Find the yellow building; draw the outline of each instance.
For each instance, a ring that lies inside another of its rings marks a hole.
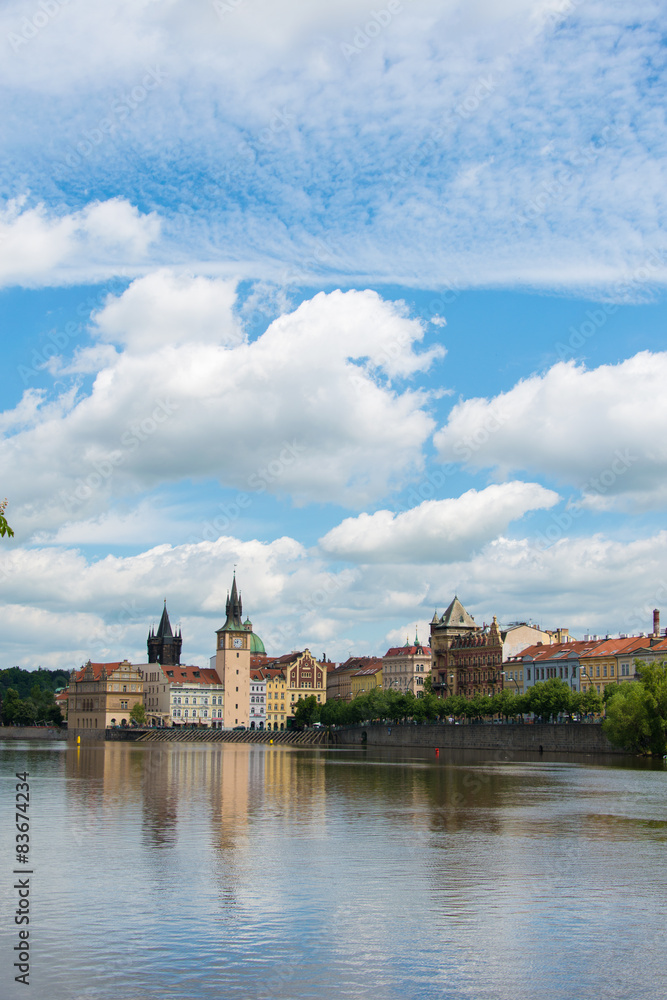
[[[286,721],[288,716],[287,701],[287,685],[286,676],[280,668],[274,669],[267,667],[261,671],[266,677],[266,728],[270,730],[282,730],[286,728]]]
[[[327,671],[326,682],[326,699],[331,700],[335,699],[348,701],[352,699],[352,676],[363,668],[378,666],[382,667],[382,661],[380,657],[363,656],[359,657],[351,657],[339,666]]]
[[[87,663],[80,671],[71,673],[68,694],[68,729],[104,729],[116,725],[130,725],[130,712],[135,704],[143,704],[143,680],[140,667],[145,670],[148,664],[134,665],[126,660],[116,663]]]
[[[351,690],[352,698],[355,698],[363,694],[367,694],[376,687],[382,689],[383,685],[383,673],[382,662],[380,664],[362,668],[351,675]]]
[[[319,704],[325,704],[327,696],[327,665],[315,659],[308,648],[301,652],[297,651],[275,658],[267,658],[260,670],[267,680],[266,697],[266,720],[268,729],[284,729],[292,716],[297,702],[312,695]]]
[[[580,657],[580,684],[582,692],[592,688],[600,694],[604,694],[605,685],[619,683],[623,680],[635,679],[630,677],[621,675],[621,662],[625,663],[627,657],[631,657],[633,651],[638,649],[646,640],[639,637],[628,637],[601,640],[597,642],[588,650],[582,653]]]

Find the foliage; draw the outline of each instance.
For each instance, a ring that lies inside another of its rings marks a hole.
[[[649,664],[638,660],[636,664],[639,680],[622,684],[608,697],[606,717],[603,727],[606,735],[613,744],[629,751],[664,757],[667,747],[667,663],[663,661]]]
[[[35,683],[28,698],[21,698],[18,691],[12,687],[8,688],[4,694],[2,704],[2,720],[5,725],[12,725],[27,726],[36,723],[47,723],[59,725],[62,723],[62,714],[55,702],[53,692],[43,690]]]
[[[294,708],[293,714],[295,724],[299,726],[310,726],[317,718],[320,706],[318,704],[315,695],[310,695],[304,699],[300,697]]]
[[[10,687],[16,690],[21,698],[27,698],[36,684],[41,690],[53,693],[58,689],[69,686],[69,674],[62,670],[48,670],[40,668],[34,671],[29,671],[17,666],[0,670],[0,696],[4,694]]]
[[[130,712],[130,719],[140,725],[147,723],[147,718],[145,708],[143,702],[136,702],[133,706]]]
[[[536,716],[545,720],[551,721],[561,714],[569,713],[572,692],[568,684],[558,678],[551,678],[546,681],[534,684],[526,693],[524,697],[527,710],[531,712]]]
[[[6,507],[8,502],[6,498],[0,503],[0,537],[14,537],[14,532],[9,525],[6,519],[5,514]]]

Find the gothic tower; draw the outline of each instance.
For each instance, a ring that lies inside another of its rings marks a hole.
[[[236,725],[249,725],[250,694],[250,661],[252,632],[249,632],[242,619],[242,604],[234,575],[231,591],[226,598],[226,622],[217,632],[215,667],[224,689],[223,706],[223,719],[225,728],[232,728]]]
[[[171,666],[180,665],[180,659],[182,643],[182,637],[180,628],[174,636],[166,607],[166,598],[157,633],[151,628],[147,639],[148,655],[148,662]]]

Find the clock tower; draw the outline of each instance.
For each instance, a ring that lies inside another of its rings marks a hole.
[[[242,604],[234,575],[231,593],[228,593],[226,605],[226,622],[216,633],[217,641],[216,645],[215,668],[224,688],[223,705],[223,716],[224,728],[232,728],[237,725],[249,726],[250,692],[250,669],[251,635],[242,622]]]

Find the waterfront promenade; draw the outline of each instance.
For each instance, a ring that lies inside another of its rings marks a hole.
[[[407,747],[428,749],[491,750],[514,752],[573,754],[622,754],[626,752],[612,746],[603,732],[600,722],[585,723],[489,724],[429,724],[387,723],[323,729],[289,730],[274,732],[263,730],[221,730],[176,728],[152,729],[62,730],[39,727],[0,727],[0,739],[51,739],[72,740],[79,736],[82,741],[146,742],[255,743],[298,746],[363,747]]]

